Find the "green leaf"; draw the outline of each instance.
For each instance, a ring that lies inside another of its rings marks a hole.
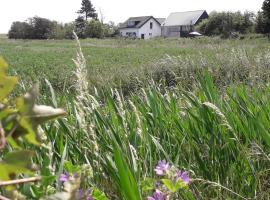
[[[93,200],[108,200],[108,199],[105,194],[98,189],[96,188],[95,187],[92,193],[92,197],[95,199]]]
[[[183,182],[182,180],[178,180],[175,185],[176,192],[177,191],[181,189],[188,188],[188,185]]]
[[[34,152],[25,150],[21,150],[23,151],[16,151],[8,153],[4,157],[2,162],[0,162],[0,180],[4,181],[13,179],[15,178],[17,174],[23,173],[32,174],[31,170],[31,166],[32,162],[31,161],[32,157],[34,154]]]
[[[125,159],[124,155],[121,151],[116,142],[114,140],[114,145],[113,143],[114,149],[114,156],[115,164],[119,178],[120,183],[121,191],[127,200],[141,200],[141,198],[139,190],[139,186],[136,181],[135,178],[132,173],[128,164]]]
[[[153,190],[155,188],[155,184],[156,180],[151,178],[147,178],[143,180],[140,185],[141,185],[142,191],[144,192]]]
[[[171,180],[167,179],[162,179],[162,181],[167,188],[167,190],[168,188],[170,192],[175,193],[177,191],[175,186],[172,182]]]
[[[56,176],[42,176],[42,180],[41,183],[42,187],[46,188],[48,186],[53,184],[56,179]]]
[[[175,183],[172,181],[168,179],[162,179],[162,181],[167,188],[167,190],[168,188],[170,192],[174,193],[181,189],[186,188],[187,188],[187,186],[183,181],[179,180]]]
[[[38,86],[36,85],[22,98],[18,98],[16,102],[19,113],[18,118],[17,116],[17,121],[20,125],[16,129],[12,135],[14,139],[16,139],[22,136],[30,143],[34,144],[35,145],[40,145],[40,136],[38,132],[38,126],[42,123],[46,121],[54,119],[58,117],[63,116],[65,115],[65,111],[61,109],[55,109],[49,106],[39,105],[35,105],[35,100],[37,96],[38,92]]]
[[[10,93],[14,88],[17,83],[17,81],[18,81],[16,77],[7,76],[3,75],[0,75],[0,101],[2,102],[3,99],[7,97],[8,93],[9,95]]]
[[[4,59],[1,56],[0,59],[0,102],[2,102],[2,100],[6,98],[8,94],[12,91],[17,83],[17,77],[8,76],[6,75],[6,71],[8,66]]]
[[[79,166],[74,165],[69,161],[65,161],[64,165],[64,169],[69,173],[73,174],[80,171],[81,167]]]
[[[25,117],[22,117],[19,121],[19,123],[21,126],[23,128],[21,133],[19,133],[19,137],[21,135],[23,135],[26,140],[30,143],[34,144],[35,145],[40,145],[40,143],[37,134],[37,127],[36,125],[31,123],[31,121]],[[16,135],[18,135],[18,132],[22,129],[18,129],[14,132],[16,132]]]
[[[28,168],[31,163],[31,158],[33,157],[34,153],[33,151],[26,150],[22,150],[20,151],[15,151],[7,153],[4,157],[3,160],[5,163],[12,164],[18,166]]]

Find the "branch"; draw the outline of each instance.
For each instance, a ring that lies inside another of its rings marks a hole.
[[[27,178],[14,180],[8,181],[0,181],[0,187],[3,186],[5,186],[12,185],[25,183],[32,182],[40,181],[41,179],[41,177],[30,177],[32,178]],[[1,196],[0,199],[1,200]]]
[[[0,195],[0,200],[11,200],[5,197]]]

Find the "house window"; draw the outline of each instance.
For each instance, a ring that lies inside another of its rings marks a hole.
[[[128,21],[127,23],[128,27],[136,26],[135,25],[135,21]]]
[[[152,33],[149,33],[149,36],[152,36]]]
[[[126,36],[129,37],[136,37],[136,32],[126,32]]]
[[[151,21],[150,23],[150,29],[154,28],[153,27],[153,23]]]

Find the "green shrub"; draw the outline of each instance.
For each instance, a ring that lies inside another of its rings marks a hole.
[[[196,29],[203,34],[208,36],[212,36],[219,35],[225,38],[229,38],[233,32],[237,32],[241,34],[244,34],[249,33],[253,30],[254,22],[253,23],[254,14],[250,12],[246,12],[243,14],[240,12],[212,12],[209,17],[209,18],[204,20],[199,24],[197,25]]]

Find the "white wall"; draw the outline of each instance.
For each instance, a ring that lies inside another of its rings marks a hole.
[[[123,29],[120,29],[120,35],[124,37],[128,35],[125,33],[130,33],[131,31],[131,33],[135,32],[136,33],[136,37],[139,37],[139,32],[138,34],[139,30],[136,28],[127,28]]]
[[[139,30],[138,38],[141,38],[141,35],[144,34],[145,38],[145,39],[149,39],[154,37],[161,36],[161,28],[160,24],[156,22],[157,21],[152,18],[146,22]],[[150,29],[150,25],[151,21],[153,23],[153,27],[154,28]]]

